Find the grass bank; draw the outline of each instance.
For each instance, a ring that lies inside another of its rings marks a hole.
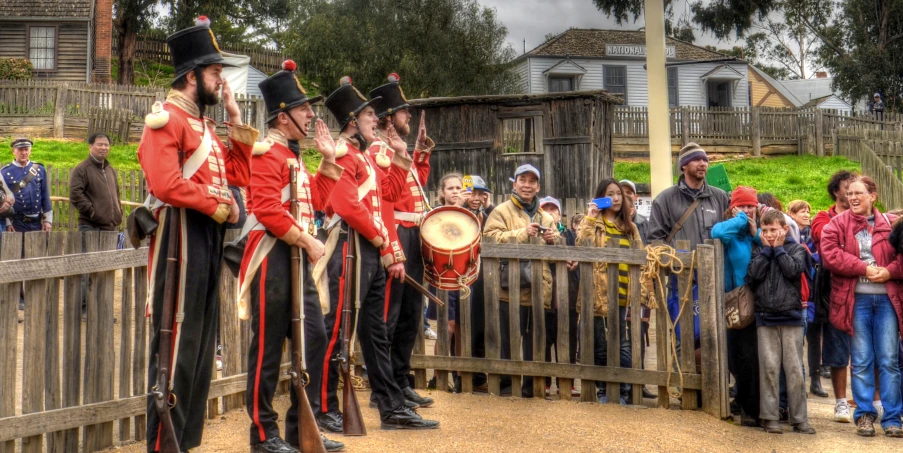
[[[814,210],[824,210],[831,206],[832,202],[826,191],[827,182],[832,174],[841,169],[861,171],[860,164],[838,156],[825,158],[813,156],[788,156],[770,158],[737,160],[724,163],[728,176],[733,187],[740,185],[753,187],[760,192],[771,192],[786,205],[792,200],[801,199],[810,203]],[[616,179],[629,179],[638,183],[650,183],[649,163],[616,162],[614,172]]]

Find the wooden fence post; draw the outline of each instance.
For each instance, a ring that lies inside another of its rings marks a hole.
[[[594,332],[595,323],[594,316],[594,268],[592,262],[579,262],[580,275],[579,290],[581,303],[580,310],[580,335],[579,339],[580,361],[582,365],[595,365]],[[580,383],[581,391],[581,402],[597,402],[595,381],[582,378]],[[586,239],[578,246],[587,247],[593,247],[592,239]]]
[[[25,307],[22,388],[22,413],[26,414],[44,411],[45,364],[47,325],[47,316],[45,312],[47,307],[46,286],[47,280],[38,279],[24,282]],[[24,258],[38,258],[45,257],[47,253],[47,242],[46,233],[40,232],[30,232],[24,234]],[[22,438],[22,453],[43,453],[44,444],[42,435]]]
[[[7,302],[0,304],[0,363],[9,364],[15,364],[17,360],[18,303],[21,283],[16,282],[7,284],[0,284],[0,298]],[[17,368],[13,366],[0,367],[0,417],[16,416],[16,392]],[[0,260],[8,261],[21,259],[23,233],[3,232],[0,244]],[[16,440],[11,440],[0,443],[0,452],[7,453],[15,453],[16,447]]]
[[[685,106],[681,108],[681,141],[683,147],[690,141],[690,126],[689,109]]]
[[[761,130],[759,116],[759,109],[756,107],[752,107],[750,117],[750,129],[752,140],[753,156],[761,156]]]
[[[485,321],[485,350],[487,359],[500,359],[500,333],[499,310],[499,291],[500,287],[499,270],[499,260],[495,258],[483,258]],[[488,374],[488,393],[498,396],[500,392],[500,376],[496,374]],[[492,237],[484,237],[481,241],[485,244],[496,243]]]
[[[67,104],[68,83],[63,83],[57,87],[56,97],[54,106],[53,129],[53,134],[54,138],[64,138],[64,129],[65,115],[67,108]]]
[[[610,263],[607,265],[608,281],[607,295],[608,299],[608,315],[606,320],[607,328],[604,334],[606,339],[607,359],[605,366],[612,369],[620,368],[621,348],[621,331],[627,327],[621,324],[619,297],[619,263]],[[620,383],[608,381],[605,387],[608,404],[620,404]],[[605,247],[616,249],[619,247],[619,240],[615,238],[610,238]]]
[[[815,138],[816,152],[819,157],[823,157],[825,155],[824,128],[824,111],[821,109],[815,109]]]
[[[265,121],[267,116],[266,107],[263,99],[257,99],[254,104],[256,109],[255,116],[255,127],[260,133],[262,137],[265,133],[265,127],[266,123]]]
[[[699,266],[699,291],[702,373],[702,407],[703,411],[715,417],[721,418],[721,399],[720,372],[718,348],[718,328],[715,292],[719,290],[716,285],[715,275],[717,271],[714,265],[715,259],[714,247],[708,243],[697,247]]]

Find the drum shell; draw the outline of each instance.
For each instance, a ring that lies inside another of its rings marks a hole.
[[[451,291],[460,290],[464,286],[468,286],[476,280],[480,271],[480,245],[481,237],[478,218],[472,213],[464,208],[449,206],[444,206],[435,209],[426,214],[421,225],[421,239],[422,255],[424,262],[424,277],[429,284],[441,290]],[[466,245],[456,248],[444,247],[440,244],[431,244],[428,235],[423,235],[423,227],[428,225],[428,218],[445,212],[456,212],[462,214],[477,227],[475,237]]]

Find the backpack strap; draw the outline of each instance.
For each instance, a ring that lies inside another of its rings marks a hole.
[[[670,244],[673,238],[682,228],[684,224],[695,210],[700,203],[700,199],[698,198],[693,201],[693,202],[687,209],[679,219],[670,232],[666,238],[665,241],[666,244]]]

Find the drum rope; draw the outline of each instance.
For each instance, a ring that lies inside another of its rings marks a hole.
[[[641,295],[647,301],[646,305],[651,309],[662,308],[665,312],[668,322],[668,328],[670,332],[669,352],[679,377],[679,386],[676,392],[671,392],[671,384],[672,371],[667,374],[666,386],[672,398],[681,398],[684,386],[684,380],[676,347],[676,326],[691,296],[692,284],[688,284],[685,292],[680,298],[679,310],[676,317],[671,318],[666,299],[663,273],[680,274],[685,268],[683,261],[678,257],[675,249],[667,245],[646,246],[647,258],[641,274]],[[696,264],[696,252],[692,250],[689,270],[692,271]],[[662,302],[660,308],[656,299],[656,293]],[[663,259],[667,257],[667,262]]]

